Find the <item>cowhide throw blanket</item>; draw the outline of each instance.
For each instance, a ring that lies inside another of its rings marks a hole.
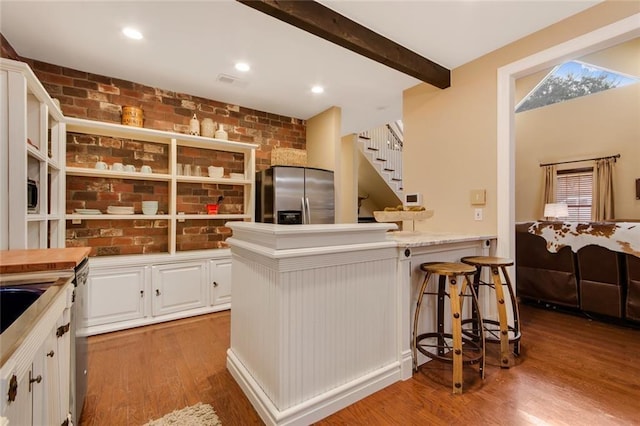
[[[640,257],[640,223],[627,222],[607,223],[591,222],[587,223],[577,222],[535,222],[528,228],[528,232],[543,237],[547,242],[547,249],[554,253],[566,246],[570,246],[575,253],[581,248],[588,245],[598,245],[614,251],[625,253]]]

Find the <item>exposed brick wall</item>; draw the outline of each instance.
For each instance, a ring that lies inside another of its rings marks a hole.
[[[168,251],[168,220],[153,220],[138,218],[130,220],[111,220],[105,215],[104,219],[94,220],[83,220],[80,225],[74,225],[67,221],[67,230],[66,247],[92,247],[91,256],[115,255],[124,254],[160,253]]]
[[[247,108],[123,80],[67,68],[34,60],[20,58],[3,37],[2,42],[2,55],[27,62],[51,96],[58,99],[65,116],[120,123],[122,106],[137,106],[144,110],[144,127],[188,134],[190,120],[195,112],[199,120],[210,118],[217,123],[222,123],[231,141],[251,142],[260,145],[256,152],[256,170],[263,170],[270,165],[271,151],[274,147],[306,149],[306,122],[302,120]],[[67,246],[92,246],[92,255],[106,255],[166,252],[168,248],[168,220],[133,219],[129,220],[111,220],[105,215],[104,219],[83,220],[79,226],[67,221]],[[109,205],[131,205],[139,213],[142,200],[158,200],[160,212],[169,212],[169,184],[165,182],[152,182],[121,179],[108,179],[67,176],[67,212],[71,213],[77,208],[98,208],[104,212]],[[69,134],[67,141],[67,162],[68,166],[93,168],[96,161],[117,162],[134,165],[137,171],[143,164],[151,166],[154,172],[168,173],[168,146],[137,141]],[[244,187],[231,185],[178,183],[177,209],[186,213],[204,212],[208,203],[214,203],[220,194],[225,197],[218,213],[243,213]],[[231,235],[231,229],[224,227],[225,220],[202,219],[179,222],[176,227],[177,251],[225,247],[224,240]],[[232,172],[243,173],[243,154],[207,151],[191,148],[179,148],[177,163],[200,165],[204,174],[209,165],[225,166],[225,176]]]
[[[231,141],[251,142],[261,145],[256,152],[256,169],[261,170],[269,166],[271,149],[275,147],[306,149],[306,124],[304,120],[255,110],[181,93],[155,88],[132,82],[71,69],[29,59],[25,59],[51,96],[60,100],[63,113],[67,116],[103,121],[121,123],[121,106],[137,106],[143,109],[144,118],[143,127],[188,134],[190,120],[195,112],[199,120],[210,118],[217,123],[222,123]]]
[[[177,223],[177,237],[176,246],[178,251],[206,249],[224,248],[228,247],[225,241],[231,234],[231,229],[224,226],[227,220],[184,220],[186,221]]]

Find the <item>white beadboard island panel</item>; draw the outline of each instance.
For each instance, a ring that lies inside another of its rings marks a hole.
[[[399,293],[397,283],[397,244],[387,238],[386,233],[394,225],[374,224],[334,225],[277,225],[242,223],[229,223],[235,235],[229,241],[232,254],[233,303],[231,329],[231,347],[228,352],[228,367],[267,424],[307,424],[320,419],[396,381],[402,380],[398,346],[399,338]],[[287,240],[285,245],[276,241],[280,236]],[[251,235],[254,226],[256,235]]]

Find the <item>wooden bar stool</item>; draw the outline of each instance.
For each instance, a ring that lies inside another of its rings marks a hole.
[[[478,314],[477,318],[481,321],[475,290],[469,278],[477,272],[475,267],[462,263],[436,262],[421,263],[420,269],[425,272],[425,277],[420,290],[414,316],[412,347],[414,372],[418,369],[417,351],[432,359],[439,359],[453,364],[453,394],[462,393],[463,379],[463,366],[479,363],[480,376],[484,379],[484,337],[482,327],[477,327],[477,335],[471,336],[463,335],[462,328],[463,303],[466,298],[471,298],[472,310]],[[437,296],[437,324],[435,332],[417,334],[420,313],[424,295],[430,295]],[[445,296],[450,298],[451,323],[450,332],[445,331],[445,311],[444,300]],[[430,278],[434,274],[439,276],[437,292],[426,291]]]
[[[513,260],[504,258],[485,256],[472,256],[462,258],[461,262],[477,267],[473,286],[477,295],[481,285],[494,290],[497,303],[498,321],[483,318],[482,323],[485,329],[487,343],[500,343],[500,366],[507,369],[514,364],[510,349],[510,343],[514,345],[513,354],[517,357],[520,353],[520,342],[521,336],[518,304],[514,292],[506,267],[514,264]],[[513,326],[508,323],[507,312],[503,287],[506,287],[511,301],[513,320]],[[491,271],[492,281],[488,283],[481,280],[482,267],[489,267]],[[500,270],[504,279],[504,284],[500,276]]]

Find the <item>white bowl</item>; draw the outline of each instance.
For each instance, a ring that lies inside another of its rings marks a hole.
[[[157,206],[155,207],[143,207],[142,210],[143,214],[146,215],[155,215],[157,212]]]
[[[230,173],[230,175],[229,175],[231,179],[237,179],[241,180],[245,178],[245,177],[243,173]]]

